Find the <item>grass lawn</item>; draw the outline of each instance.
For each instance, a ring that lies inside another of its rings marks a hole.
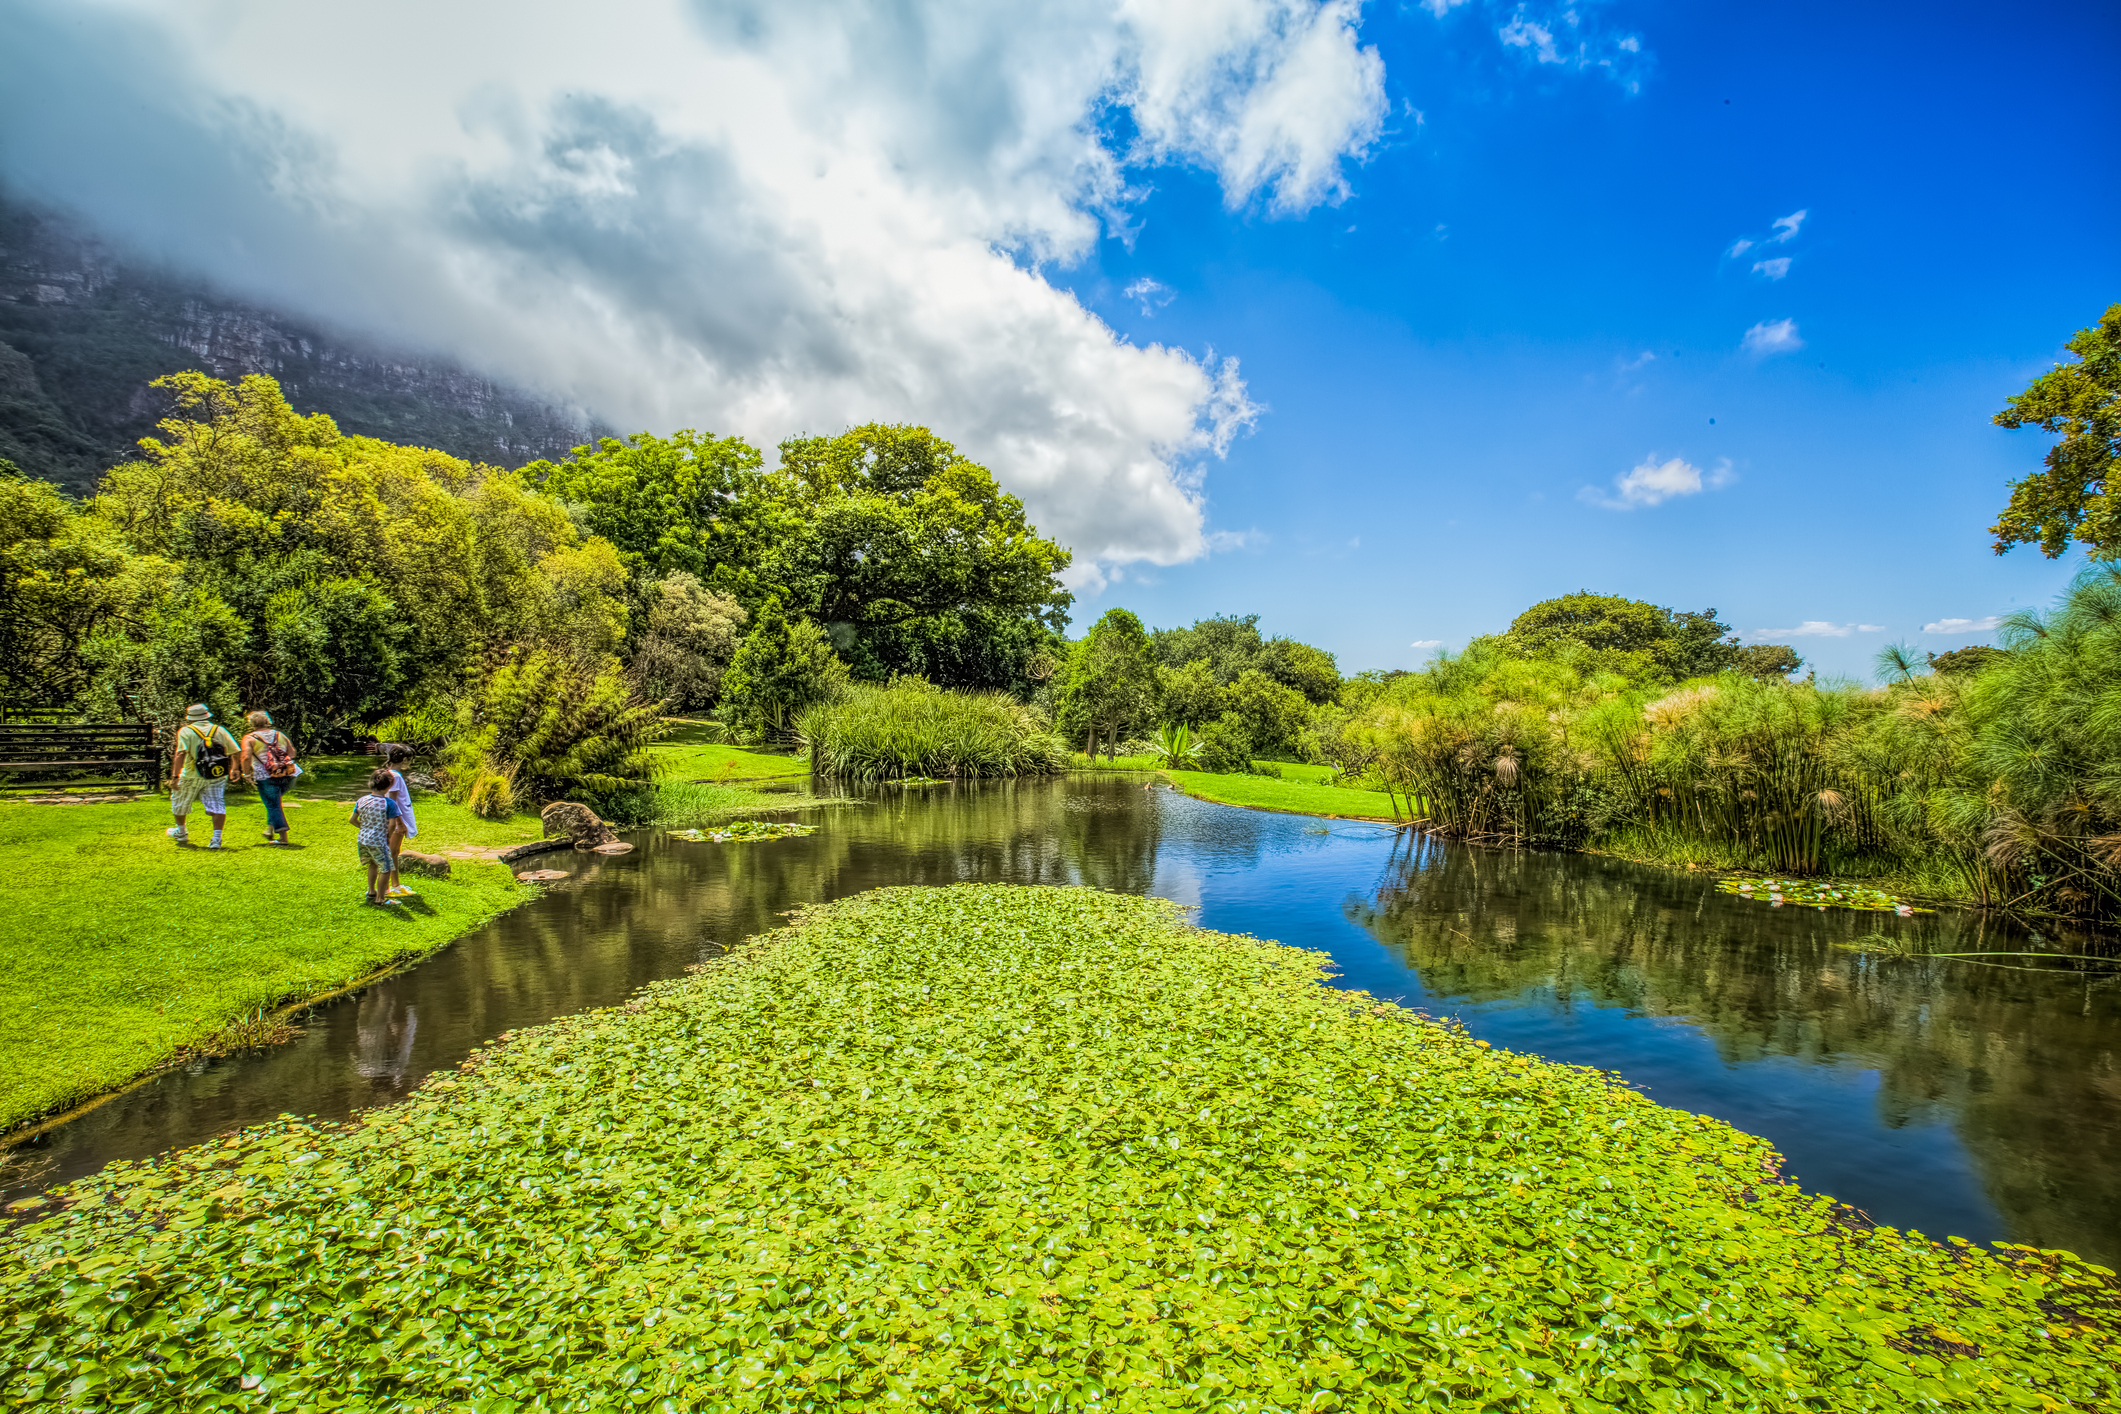
[[[1326,785],[1322,783],[1332,772],[1328,766],[1276,762],[1283,773],[1282,778],[1188,771],[1163,771],[1163,775],[1188,795],[1225,804],[1265,810],[1348,818],[1392,820],[1395,816],[1387,793]]]
[[[503,864],[457,861],[450,881],[407,879],[419,896],[387,909],[364,905],[365,872],[357,863],[346,805],[372,761],[360,756],[305,762],[309,772],[288,799],[292,849],[263,843],[264,811],[255,794],[231,791],[224,850],[179,847],[162,833],[170,822],[166,796],[126,803],[0,804],[0,876],[9,880],[11,944],[0,957],[0,1128],[110,1089],[190,1048],[206,1048],[227,1023],[291,999],[328,992],[402,958],[431,951],[528,895]],[[417,850],[516,843],[539,834],[535,817],[485,822],[436,795],[416,796]],[[189,822],[195,841],[208,839],[210,824],[197,809]]]
[[[791,755],[745,749],[708,741],[709,732],[696,724],[679,719],[671,722],[668,736],[653,749],[666,770],[665,780],[681,782],[697,781],[720,782],[752,780],[809,774],[809,763]]]
[[[1184,927],[1171,904],[1086,889],[963,886],[885,890],[832,904],[695,975],[651,987],[630,1003],[517,1033],[396,1105],[332,1126],[291,1121],[104,1172],[55,1193],[56,1212],[0,1236],[0,1404],[16,1409],[1083,1410],[1883,1411],[2114,1408],[2121,1391],[2113,1275],[2061,1254],[1957,1247],[1845,1221],[1831,1202],[1779,1181],[1771,1147],[1711,1119],[1659,1106],[1597,1072],[1495,1050],[1398,1007],[1320,985],[1321,955]]]
[[[231,790],[226,849],[179,848],[162,833],[170,822],[166,796],[126,803],[0,804],[0,876],[8,880],[10,945],[0,957],[0,1131],[123,1084],[190,1050],[222,1050],[261,1034],[260,1014],[286,1002],[330,992],[400,960],[427,954],[530,895],[502,864],[458,860],[448,881],[407,878],[419,897],[381,910],[364,905],[365,873],[357,864],[345,802],[364,789],[373,757],[306,758],[304,777],[287,801],[295,849],[263,843],[264,810],[254,794]],[[514,845],[542,835],[535,814],[485,821],[436,794],[416,791],[417,851]],[[678,786],[679,824],[807,803],[808,795],[760,794],[741,786]],[[683,741],[657,749],[676,759],[672,772],[751,777],[789,773],[790,759]],[[189,827],[202,844],[211,826],[197,810]]]

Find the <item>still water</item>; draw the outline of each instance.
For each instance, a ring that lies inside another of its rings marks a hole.
[[[1700,879],[1588,856],[1507,853],[1443,844],[1382,826],[1235,810],[1119,778],[1049,781],[894,789],[865,804],[804,812],[821,830],[808,838],[734,845],[693,844],[650,831],[630,856],[557,856],[573,876],[411,971],[313,1011],[295,1043],[167,1074],[40,1137],[28,1154],[40,1186],[290,1112],[337,1118],[393,1099],[499,1033],[617,1000],[778,922],[784,910],[884,885],[988,881],[1081,885],[1168,897],[1194,908],[1201,925],[1327,951],[1346,985],[1451,1018],[1491,1043],[1616,1072],[1660,1102],[1717,1116],[1775,1143],[1793,1177],[1898,1227],[2070,1249],[2121,1266],[2121,972],[2023,969],[1848,946],[1872,934],[1934,952],[2047,947],[2024,929],[1961,915],[1892,916],[1768,907],[1719,894]]]

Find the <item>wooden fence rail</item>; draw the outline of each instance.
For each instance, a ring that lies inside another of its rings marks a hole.
[[[56,725],[36,723],[0,723],[0,791],[67,788],[78,786],[136,783],[150,791],[158,789],[162,780],[162,761],[150,727],[144,724]]]

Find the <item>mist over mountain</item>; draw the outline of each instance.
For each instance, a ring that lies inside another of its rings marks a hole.
[[[222,294],[203,281],[128,257],[73,221],[0,196],[0,456],[79,495],[93,489],[105,468],[127,458],[166,410],[166,399],[148,384],[161,375],[196,368],[227,380],[258,372],[273,376],[299,410],[330,414],[343,431],[436,448],[464,458],[508,467],[563,454],[603,430],[579,410],[560,407],[441,359],[377,346]]]

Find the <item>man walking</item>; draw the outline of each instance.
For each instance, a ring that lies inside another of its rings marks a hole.
[[[232,735],[211,720],[211,709],[202,703],[187,708],[185,725],[178,733],[175,746],[177,777],[171,792],[171,808],[175,824],[165,832],[180,844],[189,844],[185,818],[194,803],[202,804],[212,823],[211,849],[221,849],[226,818],[225,787],[231,764],[241,747]]]

